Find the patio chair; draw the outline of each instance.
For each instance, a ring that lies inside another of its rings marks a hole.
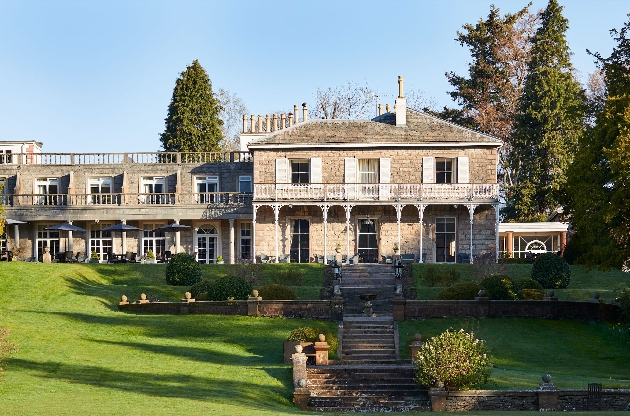
[[[388,255],[381,255],[382,260],[382,264],[393,264],[393,257]]]
[[[335,255],[326,255],[326,264],[331,264],[333,263],[335,259]]]
[[[259,257],[260,263],[268,263],[269,261],[269,256],[268,256],[265,254],[260,254]]]
[[[359,262],[359,256],[360,255],[356,254],[350,258],[350,264],[358,264]]]
[[[458,252],[458,257],[459,263],[468,263],[470,262],[469,257],[467,253],[460,252],[459,254]]]
[[[288,254],[282,254],[281,256],[280,254],[278,261],[281,263],[290,263],[290,255]]]

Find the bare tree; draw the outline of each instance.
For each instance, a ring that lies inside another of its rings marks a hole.
[[[596,68],[594,72],[588,74],[588,79],[586,83],[586,92],[588,111],[587,122],[590,126],[595,124],[595,118],[597,113],[601,112],[604,108],[608,95],[604,73],[600,68]]]
[[[369,118],[373,113],[373,93],[367,84],[363,85],[348,81],[348,83],[337,87],[319,88],[315,95],[315,105],[311,108],[310,113],[311,117],[317,119],[362,119]]]
[[[227,90],[220,88],[217,95],[223,109],[218,115],[223,121],[222,131],[223,135],[223,139],[221,143],[221,147],[223,151],[235,151],[239,150],[239,139],[242,126],[242,116],[249,113],[244,101],[234,93],[231,93]]]

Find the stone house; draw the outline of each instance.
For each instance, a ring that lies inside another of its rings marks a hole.
[[[103,261],[112,253],[135,252],[142,256],[150,249],[157,253],[187,251],[204,263],[215,262],[220,254],[229,262],[244,259],[299,262],[322,261],[336,255],[348,262],[379,262],[396,254],[422,262],[448,263],[482,257],[495,260],[499,251],[497,171],[499,140],[407,108],[401,76],[394,111],[382,113],[372,120],[309,120],[305,104],[299,121],[297,105],[292,113],[278,117],[244,116],[240,153],[108,153],[70,154],[14,152],[0,163],[0,179],[5,185],[2,197],[6,218],[27,222],[8,226],[3,248],[22,247],[25,258],[39,259],[47,246],[53,254],[66,251],[96,252]],[[47,227],[67,221],[88,231],[81,233],[49,231]],[[100,230],[121,221],[139,228],[139,232],[111,233]],[[172,223],[191,226],[190,230],[162,233],[156,227]]]

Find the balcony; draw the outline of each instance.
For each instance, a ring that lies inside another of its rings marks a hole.
[[[444,201],[499,201],[499,184],[494,184],[254,184],[254,201],[393,201],[433,201],[437,202]]]
[[[188,164],[221,163],[253,162],[253,156],[248,152],[195,152],[191,153],[173,152],[132,152],[130,153],[25,153],[13,153],[0,158],[0,165],[101,165],[124,164]]]
[[[211,192],[209,193],[187,193],[183,194],[169,193],[136,193],[132,194],[114,193],[88,194],[38,194],[2,195],[3,205],[10,207],[26,206],[50,207],[73,206],[135,206],[140,207],[178,205],[211,206],[240,206],[251,205],[252,193],[224,192]]]

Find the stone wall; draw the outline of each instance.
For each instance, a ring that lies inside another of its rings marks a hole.
[[[511,301],[489,300],[485,298],[478,298],[479,300],[462,301],[448,300],[407,300],[394,304],[394,314],[404,319],[420,319],[454,317],[510,317],[560,319],[599,320],[612,321],[616,319],[619,313],[619,309],[616,305],[597,302],[560,301],[556,300],[523,300]],[[400,311],[401,307],[405,312]]]

